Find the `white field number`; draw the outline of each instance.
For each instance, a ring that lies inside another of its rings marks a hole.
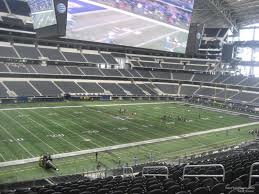
[[[11,139],[1,140],[1,142],[11,142],[9,143],[21,142],[25,140],[22,138],[17,138],[15,139]]]
[[[55,138],[64,137],[66,135],[62,134],[50,134],[52,135],[47,135],[47,137]]]

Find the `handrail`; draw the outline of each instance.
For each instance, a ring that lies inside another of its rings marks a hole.
[[[123,178],[127,177],[126,176],[126,174],[131,174],[132,180],[134,177],[134,172],[132,167],[128,167],[124,166],[123,169]],[[127,173],[127,170],[130,170],[131,172],[132,173]]]
[[[142,172],[142,177],[149,176],[155,176],[153,177],[159,176],[163,176],[167,178],[168,178],[169,174],[169,172],[168,167],[164,166],[145,166],[147,167],[143,167]],[[166,173],[164,174],[153,174],[145,173],[146,168],[147,169],[165,169],[166,171]]]
[[[259,178],[259,175],[255,175],[251,174],[253,173],[253,170],[254,166],[259,166],[259,162],[256,162],[252,164],[250,168],[249,177],[249,183],[248,188],[250,188],[252,183],[252,178]]]
[[[206,164],[204,165],[186,165],[184,168],[183,172],[183,176],[182,176],[183,178],[188,177],[221,177],[224,183],[225,179],[225,169],[223,165],[219,164]],[[193,174],[186,174],[186,168],[194,168],[196,167],[221,167],[223,171],[223,174],[219,175],[211,175],[199,174],[201,175]]]

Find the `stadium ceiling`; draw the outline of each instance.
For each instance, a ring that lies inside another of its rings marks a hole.
[[[205,25],[210,28],[227,28],[225,27],[231,28],[234,30],[244,26],[252,24],[259,23],[259,0],[195,0],[194,10],[192,23],[200,23]]]

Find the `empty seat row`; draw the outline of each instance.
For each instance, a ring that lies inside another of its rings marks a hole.
[[[32,45],[16,45],[12,46],[8,45],[10,46],[0,46],[0,56],[2,57],[15,58],[38,59],[45,57],[49,59],[49,60],[62,61],[81,62],[86,63],[86,62],[98,64],[114,64],[112,65],[118,64],[114,57],[110,54],[109,53],[91,54],[83,53],[82,55],[80,51],[73,52],[71,51],[64,51],[57,49],[59,48],[51,47],[36,47]]]

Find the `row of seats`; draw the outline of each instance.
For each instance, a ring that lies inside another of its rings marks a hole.
[[[31,46],[25,46],[16,45],[12,46],[0,46],[0,57],[16,58],[37,59],[44,57],[48,58],[49,60],[60,61],[66,61],[87,63],[106,64],[117,64],[117,62],[112,55],[107,53],[93,54],[85,53],[81,54],[79,51],[77,52],[60,51],[58,48],[52,48],[38,47],[38,48]]]
[[[65,51],[61,50],[56,47],[37,47],[37,48],[33,45],[15,45],[3,46],[5,45],[0,46],[0,57],[16,58],[39,59],[42,57],[46,57],[50,60],[64,61],[79,62],[84,62],[103,64],[118,64],[112,55],[108,53],[92,54],[83,54],[79,51]],[[167,58],[161,59],[163,58],[157,59],[146,56],[136,58],[139,60],[131,60],[130,62],[133,66],[137,67],[156,68],[162,68],[180,70],[203,71],[208,71],[213,69],[216,67],[212,67],[211,64],[217,65],[218,63],[216,61],[202,60],[179,59]],[[182,61],[187,65],[181,65]]]
[[[253,163],[258,162],[259,153],[257,149],[249,150],[245,148],[238,151],[229,151],[221,153],[208,155],[204,157],[192,159],[188,164],[195,165],[201,165],[199,166],[186,168],[186,164],[174,165],[163,163],[153,163],[148,165],[154,167],[140,172],[140,171],[145,165],[134,166],[133,168],[136,175],[131,177],[125,177],[119,176],[103,178],[91,179],[79,175],[58,178],[57,176],[50,179],[53,185],[33,186],[24,186],[24,188],[14,189],[1,193],[4,194],[85,194],[242,194],[258,194],[259,188],[257,183],[259,179],[252,179],[252,187],[248,189],[249,183],[249,178],[250,168]],[[253,169],[252,174],[256,176],[259,172],[258,166]],[[225,173],[221,167],[213,165],[207,166],[210,164],[220,164],[224,167]],[[195,175],[192,177],[184,177],[183,174],[188,175]],[[224,175],[224,179],[214,175]],[[161,166],[167,167],[168,172],[164,169],[161,168]],[[167,173],[168,177],[160,176]],[[153,174],[153,176],[144,176],[147,174]]]
[[[9,9],[12,14],[24,16],[30,16],[30,9],[26,1],[14,0],[0,0],[0,12],[9,13]]]
[[[204,72],[209,71],[214,69],[216,67],[212,67],[208,65],[198,65],[200,64],[194,65],[190,64],[186,65],[175,63],[167,63],[161,62],[163,63],[156,62],[138,61],[131,61],[132,66],[135,67],[151,68],[160,69],[167,69],[180,70],[195,71]]]
[[[86,94],[99,95],[103,94],[121,96],[160,96],[164,95],[183,96],[194,96],[215,97],[221,99],[231,99],[232,101],[243,102],[252,102],[259,103],[259,93],[255,93],[246,91],[241,92],[237,90],[226,90],[222,88],[201,87],[194,85],[186,85],[184,84],[180,86],[178,84],[160,83],[138,83],[136,84],[119,82],[121,83],[94,82],[90,82],[58,81],[38,81],[32,80],[28,82],[26,81],[6,81],[0,82],[0,98],[23,96],[35,97],[40,96],[55,97],[59,97],[65,94]]]
[[[127,57],[129,60],[134,61],[151,62],[156,62],[160,61],[161,62],[165,62],[165,64],[169,63],[176,64],[188,63],[192,65],[207,65],[212,63],[213,64],[217,63],[217,61],[203,60],[195,59],[177,58],[162,58],[154,56],[155,57],[149,56],[143,56],[129,55],[128,53]]]
[[[0,63],[0,73],[14,73],[37,74],[60,75],[93,76],[100,76],[105,77],[103,76],[122,77],[128,77],[156,79],[178,80],[187,81],[215,83],[223,84],[228,85],[253,86],[254,87],[259,86],[259,78],[254,78],[243,76],[235,76],[216,74],[217,75],[209,74],[197,74],[180,72],[176,72],[172,73],[167,71],[160,71],[156,70],[150,71],[145,70],[125,69],[101,69],[92,67],[80,66],[72,66],[50,65],[46,66],[36,65],[29,65],[8,63],[4,64],[5,63]]]

